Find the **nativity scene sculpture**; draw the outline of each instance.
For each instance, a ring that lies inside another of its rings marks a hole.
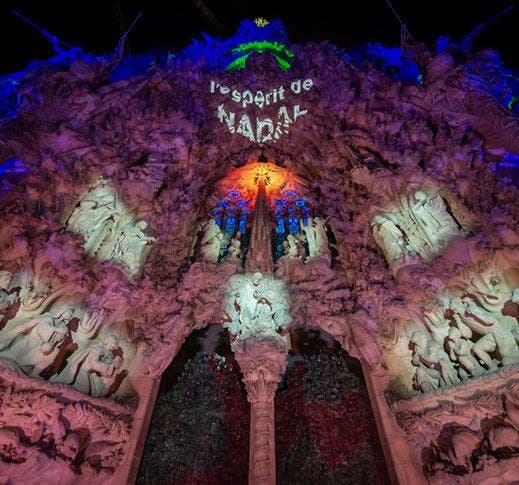
[[[432,190],[421,189],[409,194],[402,195],[393,203],[388,211],[376,215],[371,222],[374,239],[382,250],[389,264],[402,265],[414,257],[419,256],[424,261],[429,262],[442,253],[445,248],[460,232],[460,226],[448,211],[445,202],[439,194]]]
[[[103,261],[114,260],[124,265],[129,275],[133,277],[138,273],[146,257],[149,244],[156,239],[146,235],[147,222],[136,220],[128,211],[122,202],[117,198],[116,194],[107,181],[100,179],[90,192],[82,197],[67,221],[67,226],[69,230],[84,237],[84,249],[89,255],[94,256]]]
[[[291,322],[291,318],[289,314],[289,303],[287,289],[283,282],[271,276],[257,272],[253,274],[239,274],[229,278],[226,299],[224,325],[235,338],[233,345],[245,339],[255,339],[278,340],[282,339],[279,332]]]

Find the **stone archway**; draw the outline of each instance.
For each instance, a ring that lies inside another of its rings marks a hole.
[[[143,484],[186,483],[225,483],[232,477],[233,483],[242,484],[247,483],[248,468],[249,406],[237,363],[231,350],[227,331],[220,326],[210,325],[200,330],[193,331],[186,339],[171,363],[163,374],[147,437],[136,483]]]
[[[371,405],[360,362],[349,355],[331,335],[317,328],[304,326],[290,329],[291,343],[287,368],[277,392],[275,401],[277,478],[277,483],[390,483]]]

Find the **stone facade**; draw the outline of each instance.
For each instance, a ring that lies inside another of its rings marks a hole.
[[[201,56],[196,63],[179,60],[151,66],[147,72],[119,81],[110,82],[119,59],[75,57],[65,63],[49,62],[34,66],[18,81],[16,116],[0,120],[0,164],[16,157],[28,170],[22,177],[2,172],[0,189],[0,475],[18,484],[45,477],[54,483],[87,483],[101,478],[106,484],[134,479],[158,380],[190,331],[215,323],[229,326],[251,402],[255,406],[251,423],[251,483],[273,483],[273,390],[284,367],[287,326],[315,325],[332,335],[349,354],[361,359],[386,455],[395,483],[517,483],[519,239],[517,189],[492,171],[506,153],[519,153],[519,120],[494,92],[501,79],[497,57],[486,52],[465,53],[462,59],[446,52],[436,55],[424,46],[409,48],[423,74],[422,83],[401,82],[369,64],[354,65],[330,44],[286,45],[298,61],[282,72],[274,56],[252,53],[245,68],[229,74]],[[216,223],[219,202],[237,188],[250,204],[250,217],[243,222],[249,233]],[[272,201],[287,193],[287,209],[300,210],[296,228],[279,230]],[[257,120],[263,147],[240,135],[249,133],[245,118]],[[246,103],[246,90],[272,94],[270,106],[266,101]],[[236,292],[250,285],[252,302],[242,307],[236,299]],[[254,296],[254,273],[265,273],[266,286]],[[293,194],[305,201],[299,208],[290,206]],[[267,139],[268,117],[277,136]],[[241,105],[229,98],[236,89]]]

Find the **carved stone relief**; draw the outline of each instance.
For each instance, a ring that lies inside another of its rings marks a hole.
[[[290,323],[291,318],[288,312],[289,306],[287,290],[283,282],[271,276],[257,272],[253,274],[241,274],[231,277],[228,282],[225,310],[226,316],[224,325],[236,339],[233,345],[242,340],[252,338],[258,338],[270,340],[278,340],[282,338],[278,332]]]
[[[468,381],[502,369],[519,362],[519,349],[518,345],[519,327],[518,315],[512,311],[504,312],[512,306],[517,289],[512,286],[517,283],[506,279],[503,270],[498,270],[490,260],[471,271],[453,277],[449,284],[421,305],[420,311],[399,328],[399,340],[387,355],[387,359],[395,364],[392,372],[400,372],[399,382],[410,391],[425,393],[463,384]]]
[[[130,433],[133,409],[110,401],[98,402],[68,387],[28,379],[13,365],[5,361],[0,361],[0,481],[8,483],[49,480],[59,483],[73,483],[79,473],[86,479],[93,480],[97,477],[107,480],[120,464]]]
[[[460,233],[460,226],[448,211],[446,204],[440,195],[431,189],[421,189],[408,194],[402,195],[392,203],[388,210],[375,216],[371,223],[373,235],[377,243],[382,249],[387,260],[390,265],[398,261],[397,265],[401,266],[406,264],[406,259],[418,256],[427,262],[440,255],[450,241]]]
[[[106,180],[100,179],[90,191],[82,197],[67,221],[67,226],[71,231],[84,237],[84,248],[87,253],[98,258],[102,261],[111,260],[118,261],[124,265],[130,276],[135,276],[138,272],[144,261],[149,244],[154,238],[146,235],[144,231],[148,224],[144,221],[137,221],[117,198],[115,193]]]
[[[519,464],[519,382],[510,379],[510,372],[491,379],[487,378],[477,383],[475,381],[465,388],[453,389],[446,394],[404,403],[400,402],[394,408],[398,424],[405,430],[413,444],[421,450],[424,474],[434,483],[452,483],[452,479],[462,480],[471,473],[471,483],[483,483],[484,479],[494,478],[493,483],[515,483],[519,474],[509,474]]]
[[[106,316],[103,310],[82,307],[80,294],[62,295],[63,289],[52,290],[49,284],[31,282],[22,287],[19,310],[8,320],[0,333],[0,358],[7,359],[13,362],[30,377],[49,379],[53,382],[61,382],[71,385],[82,392],[98,397],[104,397],[115,392],[128,372],[129,367],[135,354],[135,347],[129,343],[122,325],[106,324]],[[10,293],[3,298],[9,304],[17,298],[17,293]],[[4,272],[4,283],[11,280],[10,273]]]

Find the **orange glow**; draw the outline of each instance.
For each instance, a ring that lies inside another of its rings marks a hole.
[[[239,190],[245,198],[254,199],[257,192],[259,182],[263,180],[265,184],[267,198],[274,193],[281,191],[291,184],[293,177],[291,172],[270,162],[269,163],[251,162],[242,167],[231,170],[227,176],[221,181],[220,186],[222,190]]]

